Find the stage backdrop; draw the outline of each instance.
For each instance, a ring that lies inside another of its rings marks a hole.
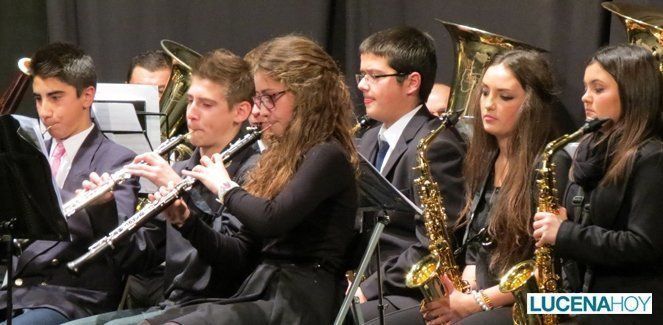
[[[625,32],[621,23],[600,6],[601,0],[324,0],[239,1],[235,0],[198,1],[70,0],[0,0],[0,87],[4,88],[15,73],[17,58],[30,55],[39,47],[53,41],[65,41],[79,45],[92,56],[96,64],[100,82],[124,82],[127,66],[131,57],[143,51],[159,48],[159,41],[165,38],[180,42],[202,53],[217,48],[226,48],[242,56],[261,42],[276,36],[291,33],[303,34],[317,40],[340,64],[353,91],[358,113],[362,113],[361,100],[352,77],[359,68],[357,48],[365,37],[378,30],[399,25],[410,25],[430,33],[436,42],[438,61],[437,81],[451,84],[453,68],[453,44],[445,29],[434,18],[465,25],[504,35],[547,50],[556,75],[560,95],[569,113],[575,128],[585,118],[580,98],[583,90],[582,77],[586,61],[595,50],[604,45],[626,42]],[[19,110],[21,114],[36,116],[32,96],[28,91]],[[622,2],[663,7],[663,0],[627,0]]]

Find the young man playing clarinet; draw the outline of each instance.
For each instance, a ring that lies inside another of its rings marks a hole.
[[[194,67],[191,85],[187,93],[188,103],[186,117],[191,142],[196,148],[191,158],[185,161],[175,163],[172,167],[161,157],[153,153],[138,155],[128,170],[135,176],[145,177],[162,189],[164,195],[166,188],[182,181],[181,170],[189,170],[199,164],[200,159],[222,152],[245,135],[246,121],[251,113],[254,90],[253,78],[248,63],[226,50],[219,49],[206,54]],[[167,307],[201,299],[230,297],[237,289],[253,266],[251,256],[246,256],[246,267],[239,267],[240,261],[229,261],[234,267],[213,267],[200,251],[209,248],[195,246],[183,236],[182,232],[187,230],[182,223],[165,221],[165,215],[160,215],[154,223],[161,221],[164,229],[159,236],[142,229],[132,236],[131,242],[117,252],[115,258],[127,267],[127,271],[133,273],[148,269],[159,263],[158,252],[165,245],[166,264],[164,284],[165,290],[165,300],[152,308],[108,313],[80,320],[71,324],[112,321],[113,324],[134,324],[142,320],[162,313]],[[225,212],[222,204],[216,200],[216,196],[200,184],[195,184],[193,188],[167,208],[162,214],[167,214],[170,220],[183,220],[185,216],[196,215],[199,222],[219,233],[233,235],[238,231],[241,225],[235,217]],[[253,166],[257,157],[257,147],[249,146],[232,159],[228,166],[229,174],[240,184],[244,173]]]
[[[61,242],[37,240],[23,249],[22,253],[14,262],[13,294],[14,324],[55,324],[115,309],[119,301],[123,284],[123,278],[115,265],[108,259],[99,259],[90,264],[87,269],[76,277],[69,274],[65,265],[68,260],[84,253],[89,245],[115,228],[123,220],[134,213],[138,185],[136,181],[130,180],[115,188],[112,196],[108,196],[106,202],[85,208],[67,219],[71,241]],[[60,190],[63,201],[67,202],[75,196],[75,191],[88,176],[98,181],[101,173],[115,170],[131,162],[135,154],[129,150],[107,139],[92,122],[90,111],[95,94],[96,74],[92,59],[76,46],[55,42],[37,51],[32,59],[33,91],[39,117],[52,137],[46,144],[53,177]],[[0,296],[3,306],[6,301],[6,291],[2,290]]]

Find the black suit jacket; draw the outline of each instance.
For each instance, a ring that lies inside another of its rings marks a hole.
[[[380,239],[382,268],[384,272],[384,294],[406,296],[420,300],[422,296],[418,289],[410,289],[405,286],[405,275],[412,265],[427,254],[428,241],[421,216],[402,213],[389,212],[390,221]],[[466,149],[460,134],[453,127],[441,132],[430,145],[427,154],[432,175],[439,185],[447,215],[447,225],[454,225],[464,203],[464,191],[462,173],[462,164]],[[419,201],[413,182],[420,174],[412,168],[416,166],[417,148],[419,141],[440,125],[440,120],[433,116],[424,105],[412,118],[407,125],[382,170],[382,175],[406,196],[419,205]],[[370,160],[375,158],[377,151],[377,141],[380,124],[366,132],[360,141],[359,152]],[[361,285],[362,292],[368,300],[377,299],[377,277],[374,271]]]
[[[74,276],[66,270],[66,262],[73,260],[86,252],[88,246],[115,228],[119,222],[132,215],[136,204],[137,181],[130,180],[114,188],[115,200],[108,203],[87,208],[69,218],[67,222],[71,236],[71,242],[36,241],[26,248],[15,261],[15,274],[14,309],[37,307],[46,307],[55,309],[72,319],[109,311],[117,308],[123,285],[123,278],[116,265],[106,258],[99,258],[90,263],[79,276]],[[90,172],[104,173],[114,171],[131,162],[135,154],[131,151],[105,138],[95,126],[85,140],[73,160],[72,166],[61,190],[63,202],[68,201],[75,196],[75,190],[81,187],[82,181],[88,179]],[[6,290],[0,293],[0,303],[4,306],[6,302]]]
[[[608,321],[624,323],[659,324],[663,323],[663,305],[660,301],[663,297],[663,222],[660,215],[663,210],[663,192],[660,187],[663,182],[663,142],[659,140],[651,140],[640,149],[632,170],[620,184],[598,187],[591,192],[588,218],[580,223],[565,220],[560,226],[556,240],[555,249],[560,256],[573,259],[587,267],[588,273],[585,284],[589,292],[604,293],[653,293],[653,315],[634,316],[616,315],[585,315],[590,323],[599,323],[604,324]],[[570,200],[575,193],[568,190],[566,204],[568,212],[574,211]]]

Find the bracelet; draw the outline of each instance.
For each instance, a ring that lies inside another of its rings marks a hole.
[[[487,311],[493,309],[493,307],[489,299],[485,300],[484,298],[488,298],[487,297],[483,291],[484,290],[477,291],[472,289],[471,293],[473,296],[478,305],[480,306],[483,311]]]
[[[473,296],[476,302],[481,308],[484,311],[488,310],[487,309],[487,307],[483,301],[480,295],[477,290],[472,290],[471,293]]]
[[[232,189],[239,186],[238,184],[232,181],[224,181],[219,184],[217,195],[217,201],[222,204],[223,204],[224,200],[224,197],[227,192]]]
[[[484,290],[479,290],[479,292],[488,310],[492,310],[494,308],[494,304],[493,306],[492,302],[488,296],[488,295],[485,294]]]

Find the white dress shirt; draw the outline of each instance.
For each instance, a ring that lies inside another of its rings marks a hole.
[[[413,117],[423,105],[418,106],[402,116],[394,123],[388,128],[385,128],[383,123],[378,134],[378,139],[384,141],[385,141],[389,144],[389,148],[384,158],[380,171],[381,173],[395,147],[405,128],[410,121]]]

